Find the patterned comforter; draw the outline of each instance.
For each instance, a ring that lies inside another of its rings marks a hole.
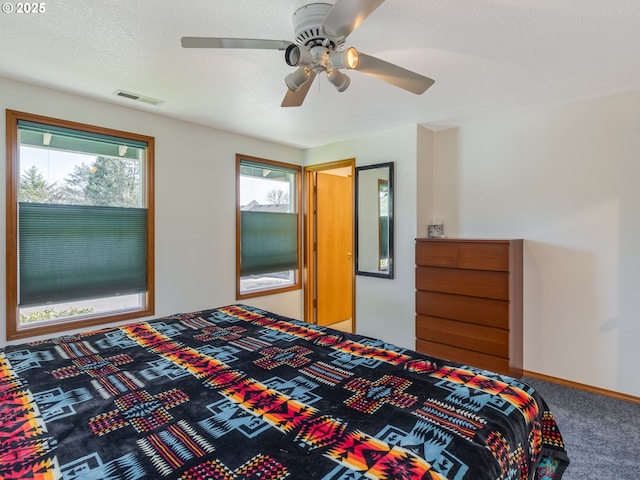
[[[512,378],[436,359],[370,338],[308,324],[240,304],[0,349],[0,479],[260,479],[341,480],[362,478],[401,479],[560,479],[568,461],[559,430],[543,399],[529,386]]]

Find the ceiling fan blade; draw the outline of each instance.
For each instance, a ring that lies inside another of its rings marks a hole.
[[[302,86],[299,90],[295,91],[288,89],[282,102],[281,107],[292,107],[301,106],[316,76],[316,72],[312,71],[310,73],[309,80],[305,83]]]
[[[436,82],[432,79],[421,75],[377,58],[365,54],[359,53],[358,58],[358,64],[355,69],[361,72],[398,87],[416,94],[420,95]]]
[[[335,4],[330,10],[323,22],[322,27],[326,35],[332,38],[345,38],[351,33],[377,8],[386,0],[336,0]]]
[[[293,42],[281,40],[248,39],[240,38],[223,38],[201,37],[182,37],[181,42],[183,48],[233,48],[256,49],[264,49],[285,50]]]

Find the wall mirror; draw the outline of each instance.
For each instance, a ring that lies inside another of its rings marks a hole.
[[[356,274],[394,279],[393,260],[393,182],[394,162],[389,162],[367,166],[356,167],[355,171],[356,179],[355,191],[356,203]]]

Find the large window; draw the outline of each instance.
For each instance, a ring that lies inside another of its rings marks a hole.
[[[236,225],[237,249],[237,298],[243,298],[267,294],[300,288],[301,199],[300,190],[301,167],[294,165],[240,155],[236,155],[237,173],[237,220]]]
[[[7,339],[15,339],[150,315],[154,312],[153,247],[153,156],[154,138],[7,110]]]

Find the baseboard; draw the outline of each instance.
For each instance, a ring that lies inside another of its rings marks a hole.
[[[541,380],[580,390],[605,396],[637,404],[640,404],[640,397],[638,397],[589,385],[562,379],[535,372],[524,370],[523,375],[535,378]]]

